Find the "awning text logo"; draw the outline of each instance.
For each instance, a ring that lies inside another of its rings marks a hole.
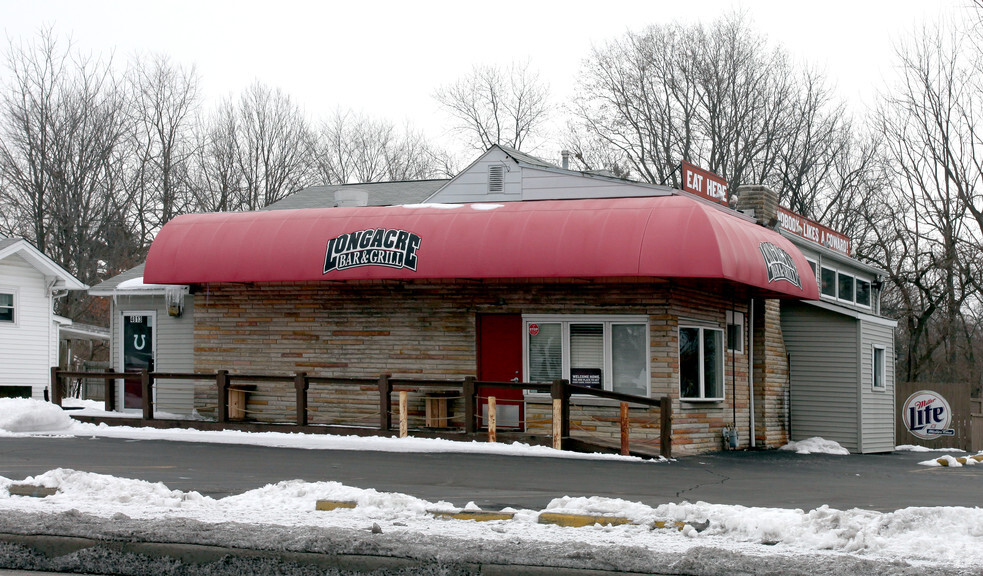
[[[394,229],[376,228],[341,235],[328,240],[323,271],[324,275],[331,271],[366,266],[381,266],[393,268],[406,268],[416,272],[417,260],[417,251],[421,244],[421,236],[407,231]]]
[[[769,283],[777,281],[786,281],[801,289],[801,284],[799,275],[793,258],[783,249],[769,242],[763,242],[759,246],[767,267]]]

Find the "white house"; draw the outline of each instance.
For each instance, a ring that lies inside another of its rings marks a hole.
[[[0,397],[27,397],[42,398],[50,377],[50,367],[58,365],[59,341],[59,326],[67,320],[53,313],[53,302],[70,290],[87,290],[87,286],[61,267],[23,238],[0,238]]]

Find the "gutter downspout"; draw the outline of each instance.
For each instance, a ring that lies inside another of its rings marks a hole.
[[[754,389],[753,385],[754,365],[754,351],[753,347],[754,337],[754,297],[750,299],[748,319],[749,324],[748,335],[748,360],[749,412],[750,432],[749,436],[750,448],[756,448],[755,429],[755,419],[754,398],[753,393]]]

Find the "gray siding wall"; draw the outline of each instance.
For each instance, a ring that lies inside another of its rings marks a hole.
[[[154,337],[155,341],[155,367],[156,371],[179,372],[194,372],[194,308],[192,296],[185,297],[185,308],[181,317],[170,317],[166,309],[163,296],[129,296],[121,295],[115,297],[115,303],[112,315],[112,364],[118,371],[122,366],[121,352],[122,324],[121,318],[128,312],[156,312]],[[156,396],[157,410],[182,415],[190,415],[194,407],[194,381],[161,380],[156,383]]]
[[[522,200],[571,199],[650,196],[666,195],[667,192],[645,186],[635,185],[621,181],[615,181],[572,174],[566,174],[532,168],[522,168]]]
[[[895,444],[895,367],[894,332],[892,327],[868,321],[861,320],[861,385],[862,421],[862,453],[894,451]],[[885,348],[885,387],[881,389],[873,389],[873,352],[875,345]]]
[[[642,185],[635,185],[627,182],[560,172],[519,165],[499,150],[492,150],[459,175],[427,201],[433,203],[460,203],[560,199],[655,196],[668,194],[669,192]],[[488,168],[493,165],[502,165],[506,167],[503,192],[491,194],[488,190]]]
[[[522,200],[521,168],[501,151],[496,149],[485,155],[458,176],[435,196],[428,200],[432,203],[455,203],[517,201]],[[491,194],[488,190],[488,168],[492,165],[504,165],[506,169],[504,176],[504,192]]]
[[[790,361],[790,398],[791,440],[796,441],[816,436],[835,441],[852,452],[860,452],[859,423],[860,407],[859,386],[858,323],[855,319],[804,304],[787,303],[782,306],[782,329]]]

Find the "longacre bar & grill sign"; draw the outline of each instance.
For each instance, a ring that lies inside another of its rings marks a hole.
[[[779,206],[778,211],[779,226],[784,230],[801,237],[846,255],[850,255],[850,238]]]
[[[728,197],[726,183],[724,179],[713,173],[684,161],[681,164],[683,190],[690,192],[723,205],[728,205]]]
[[[376,228],[344,234],[331,239],[327,243],[323,274],[333,271],[365,266],[382,266],[392,268],[406,268],[416,272],[417,252],[421,244],[421,236],[407,231],[394,229]]]

